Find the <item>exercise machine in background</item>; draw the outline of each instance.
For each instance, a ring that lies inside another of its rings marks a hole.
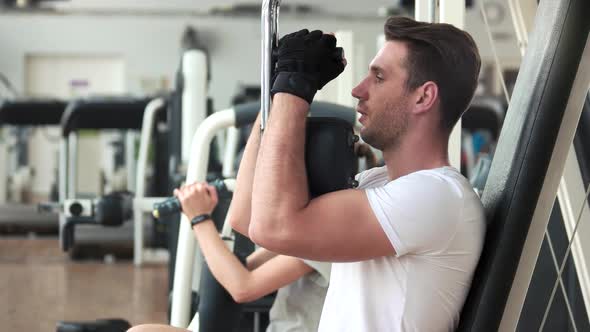
[[[132,98],[90,98],[71,101],[68,105],[61,120],[62,132],[62,139],[60,147],[60,184],[59,188],[60,218],[60,243],[62,250],[69,252],[72,257],[78,256],[78,249],[81,256],[96,254],[100,257],[107,253],[114,254],[117,249],[125,251],[125,245],[129,248],[132,241],[131,224],[123,225],[124,221],[130,218],[131,209],[129,201],[131,196],[132,182],[128,181],[126,190],[108,194],[100,198],[86,196],[78,192],[78,179],[84,178],[84,174],[78,174],[78,139],[80,130],[104,130],[108,129],[121,130],[137,130],[141,128],[144,110],[149,100]],[[135,180],[134,176],[135,170],[134,143],[130,140],[127,146],[126,163],[131,165],[128,169],[127,180]],[[98,227],[94,225],[115,226],[121,226],[129,229],[125,231],[119,229]],[[82,250],[86,246],[89,251]]]
[[[39,162],[39,156],[51,156],[57,153],[59,138],[50,136],[49,127],[58,127],[66,105],[64,101],[49,99],[13,99],[0,101],[0,169],[0,232],[5,233],[40,233],[57,234],[58,228],[58,217],[56,213],[44,214],[38,214],[36,203],[40,200],[57,200],[57,165]],[[47,143],[42,145],[43,151],[30,152],[30,142],[35,132],[40,132]]]

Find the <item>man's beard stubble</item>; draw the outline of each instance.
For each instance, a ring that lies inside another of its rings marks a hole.
[[[382,116],[383,119],[371,119],[370,128],[365,127],[361,130],[360,135],[364,142],[377,149],[383,151],[393,149],[400,144],[402,137],[406,133],[408,125],[408,115],[403,108],[388,107],[386,112],[388,116]]]

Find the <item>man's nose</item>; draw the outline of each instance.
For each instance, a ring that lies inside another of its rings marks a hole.
[[[365,99],[366,95],[366,90],[364,86],[365,79],[364,81],[359,82],[359,84],[352,89],[351,93],[353,97],[360,100]]]

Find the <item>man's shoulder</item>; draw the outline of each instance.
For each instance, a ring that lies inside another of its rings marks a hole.
[[[384,166],[370,169],[359,174],[356,179],[359,181],[359,189],[363,189],[378,192],[378,197],[394,197],[399,200],[402,197],[409,201],[418,197],[421,201],[428,200],[432,204],[436,205],[438,204],[454,206],[460,210],[465,203],[476,202],[480,204],[480,201],[468,180],[456,169],[449,166],[432,169],[419,170],[408,174],[394,180],[390,181],[388,177],[387,168]]]
[[[452,167],[448,166],[434,169],[423,170],[412,173],[400,178],[399,184],[404,182],[412,186],[420,185],[423,190],[438,190],[447,191],[452,194],[454,193],[458,196],[462,198],[467,194],[471,194],[474,193],[472,186],[469,182],[459,171]]]

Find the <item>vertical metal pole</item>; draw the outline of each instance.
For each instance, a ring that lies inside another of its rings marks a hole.
[[[537,5],[537,1],[533,0],[508,0],[507,4],[508,4],[517,39],[521,54],[523,56],[528,44],[528,34],[532,29],[536,9]]]
[[[559,186],[557,195],[567,236],[573,242],[571,250],[580,287],[586,310],[586,314],[590,320],[590,243],[584,240],[590,236],[590,224],[587,219],[590,219],[590,208],[586,202],[584,183],[580,168],[580,164],[574,146],[572,145],[568,154]],[[577,233],[577,237],[573,238],[580,206],[582,206],[581,220]]]
[[[255,312],[254,315],[254,329],[253,327],[254,332],[260,332],[260,312]]]
[[[528,43],[528,38],[527,31],[522,14],[521,8],[519,2],[514,0],[508,0],[509,11],[511,15],[512,21],[517,39],[518,40],[521,56],[524,55],[525,50]]]
[[[68,138],[68,156],[67,158],[68,162],[68,166],[66,175],[68,179],[67,184],[66,198],[72,198],[76,197],[77,184],[78,176],[77,168],[78,164],[78,137],[76,132],[70,132]]]
[[[184,214],[181,217],[178,239],[177,251],[172,293],[171,322],[171,326],[184,328],[188,325],[189,321],[191,285],[198,285],[198,283],[193,283],[193,278],[200,278],[200,266],[193,272],[193,265],[195,261],[195,256],[200,256],[200,251],[196,246],[196,241],[190,227],[190,222]],[[205,181],[206,177],[211,141],[218,131],[235,125],[235,113],[231,111],[222,111],[213,113],[202,122],[193,137],[186,179],[186,184],[191,184],[198,181]]]
[[[236,171],[234,166],[239,144],[240,138],[240,131],[235,127],[230,127],[227,131],[227,135],[224,154],[223,155],[222,177],[227,178],[232,178],[236,176]]]
[[[272,52],[278,41],[278,17],[281,0],[264,0],[262,5],[261,26],[262,39],[261,50],[262,63],[261,64],[261,106],[262,108],[261,127],[262,132],[266,125],[271,105],[270,90],[270,83],[272,71]]]
[[[59,182],[58,193],[59,203],[63,204],[67,198],[68,174],[67,167],[68,169],[68,140],[66,137],[62,137],[60,142],[59,161],[59,165],[58,184]],[[62,227],[65,223],[65,218],[64,211],[60,209],[59,218],[59,229],[60,245],[65,242],[61,239],[64,235],[62,231]]]
[[[430,0],[428,4],[428,14],[429,22],[435,22],[436,20],[436,0]]]
[[[134,183],[135,187],[133,189],[135,192],[133,217],[134,221],[134,265],[141,266],[143,259],[143,222],[144,212],[138,207],[139,203],[146,195],[146,186],[148,163],[148,152],[151,141],[152,134],[156,125],[156,118],[159,112],[163,110],[166,104],[164,98],[158,98],[151,101],[146,107],[143,117],[138,156],[135,175],[136,177]]]
[[[135,145],[137,134],[129,129],[125,135],[126,140],[125,145],[125,161],[127,177],[127,190],[133,192],[136,188],[136,184],[137,162],[135,158]]]
[[[6,203],[7,183],[8,172],[7,165],[7,145],[8,144],[4,143],[3,136],[4,133],[0,127],[0,204]]]

